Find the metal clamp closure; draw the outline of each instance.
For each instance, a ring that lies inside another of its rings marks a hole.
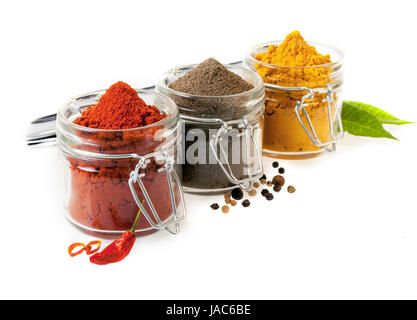
[[[135,168],[130,174],[129,182],[129,186],[135,201],[141,211],[148,221],[151,226],[156,229],[164,229],[173,234],[177,234],[179,231],[179,224],[178,222],[184,219],[184,215],[179,216],[177,210],[177,205],[173,188],[172,176],[173,176],[178,187],[180,183],[179,179],[173,167],[173,159],[164,152],[156,152],[141,156],[137,155],[134,157],[138,159],[138,163]],[[165,221],[161,220],[145,187],[142,179],[146,174],[145,170],[147,166],[151,161],[151,157],[155,159],[155,161],[163,161],[164,165],[157,170],[158,175],[159,174],[165,171],[167,179],[173,215],[172,217]],[[147,204],[151,212],[149,213],[142,204],[135,189],[135,183],[138,183]],[[178,192],[180,199],[180,205],[182,209],[181,212],[185,212],[185,206],[182,191]],[[154,219],[152,219],[150,213],[151,213]]]
[[[341,112],[339,110],[334,99],[334,94],[329,84],[326,88],[313,89],[306,87],[286,87],[268,84],[265,84],[265,87],[273,89],[293,91],[308,91],[300,100],[296,102],[295,109],[295,113],[300,124],[314,145],[327,151],[331,152],[336,150],[336,142],[343,138],[344,134]],[[326,98],[322,100],[327,102],[329,121],[330,140],[326,142],[322,142],[318,137],[311,120],[305,108],[305,101],[308,99],[313,99],[316,93],[326,93]],[[334,109],[337,117],[337,124],[339,128],[339,132],[336,135],[333,120],[333,114],[332,109]],[[306,126],[301,118],[300,111],[301,111],[307,121],[308,127]],[[332,144],[331,148],[327,147]]]
[[[253,182],[259,179],[263,173],[263,167],[261,150],[253,134],[253,128],[244,117],[241,120],[226,122],[220,119],[216,119],[217,122],[221,124],[221,128],[217,130],[217,133],[210,138],[210,147],[218,164],[219,164],[229,181],[234,184],[238,185],[245,190],[249,190],[252,188]],[[249,141],[251,142],[254,148],[254,152],[256,153],[257,165],[252,166],[247,163],[246,167],[247,173],[247,178],[242,179],[238,179],[233,172],[228,159],[228,156],[221,142],[229,137],[238,137],[236,138],[244,137],[246,146],[245,150],[246,154],[246,161],[249,162],[251,149]],[[233,124],[244,129],[237,133],[234,132],[230,133],[233,128]],[[217,153],[217,146],[219,146],[224,162],[220,159]],[[254,167],[259,169],[252,170]]]

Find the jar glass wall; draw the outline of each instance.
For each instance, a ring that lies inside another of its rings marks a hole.
[[[278,66],[269,64],[256,59],[257,53],[266,52],[270,45],[279,46],[283,41],[266,43],[255,46],[251,49],[244,62],[246,67],[259,73],[265,82],[266,97],[265,118],[265,126],[263,140],[263,148],[264,154],[274,157],[293,157],[313,155],[326,150],[334,150],[335,142],[342,137],[343,133],[340,116],[342,105],[343,68],[343,52],[332,46],[309,42],[309,44],[314,46],[319,53],[329,54],[333,62],[323,65],[299,67]]]
[[[176,165],[179,119],[178,110],[174,102],[167,97],[154,92],[138,90],[138,94],[147,104],[154,105],[163,113],[168,115],[165,119],[150,125],[138,128],[118,130],[106,130],[83,127],[72,123],[85,109],[96,104],[105,91],[97,91],[77,97],[71,100],[59,110],[56,123],[57,143],[65,165],[66,197],[65,204],[66,214],[69,221],[84,231],[105,236],[117,236],[130,228],[140,207],[144,208],[136,230],[139,236],[167,227],[173,233],[178,232],[178,221],[182,219],[185,213],[181,185],[174,169]]]
[[[174,100],[179,108],[183,134],[183,152],[182,167],[180,179],[186,192],[206,193],[221,192],[235,187],[239,185],[245,188],[251,188],[252,183],[262,175],[262,163],[261,154],[264,104],[264,89],[262,80],[259,75],[252,71],[239,67],[225,65],[228,70],[233,72],[254,86],[251,90],[238,94],[226,96],[202,96],[189,94],[177,91],[168,86],[197,65],[188,65],[172,69],[164,74],[157,85],[157,90]]]

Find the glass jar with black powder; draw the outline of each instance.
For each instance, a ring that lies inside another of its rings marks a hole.
[[[265,96],[262,78],[256,72],[236,66],[223,65],[211,58],[198,65],[189,65],[175,68],[166,72],[157,84],[157,90],[174,100],[179,108],[182,127],[182,142],[178,146],[183,149],[182,158],[176,160],[183,165],[179,173],[185,192],[206,193],[222,192],[238,185],[245,189],[250,189],[263,173],[262,160],[262,137],[264,102]]]

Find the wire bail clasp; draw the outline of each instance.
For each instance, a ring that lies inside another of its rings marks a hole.
[[[253,182],[259,179],[263,173],[263,167],[261,150],[254,136],[254,129],[248,122],[246,118],[241,118],[243,119],[226,122],[220,119],[216,119],[221,126],[217,131],[217,133],[210,138],[210,147],[218,164],[221,168],[230,182],[237,185],[246,190],[250,190],[252,188]],[[222,143],[226,137],[227,140],[228,137],[245,138],[245,145],[247,177],[242,179],[237,178],[233,172],[228,157],[228,155],[225,150]],[[252,166],[249,163],[251,149],[249,144],[252,144],[256,157],[257,163]],[[233,123],[244,130],[237,132],[236,134],[236,130],[232,131],[233,127]],[[218,146],[220,147],[220,151],[225,163],[219,158],[217,151]],[[255,166],[255,170],[251,169]]]
[[[344,134],[343,125],[340,111],[339,110],[334,99],[334,95],[329,84],[326,89],[321,89],[326,91],[326,98],[322,101],[327,101],[329,119],[330,141],[322,142],[318,137],[315,130],[311,120],[305,108],[305,100],[314,98],[315,91],[309,88],[305,87],[295,88],[287,87],[282,89],[289,90],[294,90],[307,91],[308,93],[302,97],[302,99],[296,102],[295,108],[295,112],[299,122],[306,133],[312,142],[315,146],[320,147],[327,151],[332,152],[336,150],[336,142],[343,138]],[[333,114],[332,109],[334,109],[337,117],[337,124],[339,128],[339,132],[340,133],[336,134],[333,122]],[[304,123],[300,115],[301,110],[307,121],[308,129]],[[331,148],[327,147],[332,144]]]
[[[174,160],[164,152],[154,152],[156,153],[151,153],[144,156],[134,155],[138,160],[138,164],[136,165],[134,170],[130,172],[129,185],[130,189],[136,203],[144,215],[151,226],[156,229],[164,229],[173,234],[177,234],[179,231],[179,223],[185,216],[185,214],[178,216],[177,206],[173,186],[172,175],[174,178],[177,186],[180,186],[180,182],[177,174],[174,168]],[[167,181],[169,190],[172,210],[172,216],[165,221],[162,221],[157,212],[142,180],[142,179],[146,174],[145,169],[151,161],[150,158],[154,158],[156,162],[160,161],[164,162],[163,166],[156,170],[158,174],[166,172]],[[151,212],[149,213],[142,204],[134,187],[135,183],[138,183],[147,204]],[[185,212],[185,206],[182,191],[178,192],[180,200],[181,212]],[[153,220],[150,214],[151,213],[154,219]]]

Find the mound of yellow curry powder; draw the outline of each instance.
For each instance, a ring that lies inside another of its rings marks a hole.
[[[258,72],[268,83],[272,83],[284,86],[301,86],[314,87],[328,82],[328,76],[331,71],[330,67],[316,68],[296,68],[301,67],[325,65],[331,62],[330,55],[323,55],[317,52],[316,48],[308,44],[301,35],[299,31],[294,31],[288,34],[283,42],[279,46],[270,45],[266,52],[260,53],[256,55],[255,59],[265,63],[273,65],[278,67],[265,66],[260,64],[255,65]]]
[[[255,63],[255,69],[261,76],[265,83],[286,87],[294,87],[325,88],[331,81],[333,66],[329,55],[318,53],[315,47],[308,44],[297,30],[286,36],[285,40],[278,45],[270,45],[266,51],[256,55],[255,59],[264,63]],[[266,87],[265,125],[263,141],[265,153],[274,156],[302,153],[313,153],[322,150],[313,144],[298,121],[295,111],[295,104],[308,92],[304,91],[293,91],[282,89],[275,89]],[[316,93],[314,98],[306,100],[305,108],[309,115],[317,135],[322,142],[330,141],[329,115],[326,99],[326,94]],[[307,121],[304,115],[300,112],[301,119],[307,127]]]

